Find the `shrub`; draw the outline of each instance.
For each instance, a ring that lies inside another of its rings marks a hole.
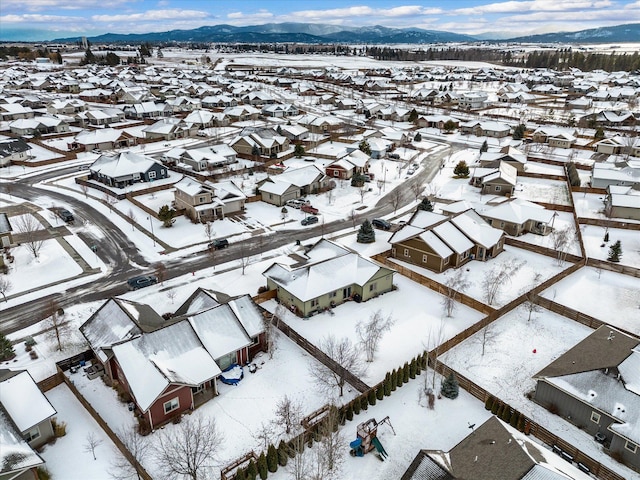
[[[38,343],[32,338],[34,337],[29,336],[25,341],[25,345],[31,347],[35,346]]]
[[[49,480],[52,478],[51,474],[46,467],[42,466],[38,466],[40,467],[37,467],[37,476],[38,480]]]
[[[265,285],[263,285],[259,287],[257,293],[259,294],[267,292],[269,289],[269,287]]]
[[[489,395],[486,400],[485,403],[485,409],[489,411],[491,411],[493,406],[494,400],[495,400],[493,396]]]
[[[368,403],[373,406],[374,405],[376,405],[376,399],[377,401],[376,395],[377,391],[373,389],[369,391],[368,398]]]
[[[365,411],[368,410],[369,403],[368,401],[368,397],[364,395],[363,394],[360,398],[360,409]]]
[[[375,232],[369,220],[365,220],[362,224],[357,234],[357,239],[356,239],[358,243],[375,243]]]
[[[576,167],[575,163],[571,162],[568,162],[566,167],[570,185],[573,186],[579,187],[581,184],[580,178]]]
[[[405,363],[403,367],[403,383],[408,383],[409,381],[409,364],[407,363]]]
[[[378,401],[380,401],[384,399],[384,393],[385,395],[384,388],[384,384],[380,385],[379,385],[376,391],[376,397]]]
[[[459,386],[456,378],[452,372],[445,380],[442,384],[441,389],[441,394],[447,398],[454,399],[459,395]]]
[[[458,178],[465,178],[469,176],[469,172],[470,172],[469,168],[467,164],[464,160],[462,160],[455,166],[453,174]]]
[[[353,405],[353,411],[355,415],[358,415],[360,412],[360,401],[359,399],[355,399],[351,404]]]
[[[5,361],[12,360],[16,356],[14,348],[11,342],[4,334],[0,333],[0,361]]]
[[[276,472],[278,467],[278,452],[274,445],[270,444],[268,448],[266,458],[268,471],[272,473]]]
[[[277,451],[277,455],[278,465],[283,467],[287,465],[288,459],[289,458],[288,451],[288,447],[284,440],[281,440],[278,446]]]
[[[51,420],[52,425],[55,437],[57,438],[62,437],[66,435],[66,423],[64,422],[58,422],[57,418],[53,417]]]
[[[554,403],[550,403],[548,406],[548,411],[553,414],[557,414],[559,413],[559,409],[557,405]]]
[[[257,463],[257,469],[261,480],[266,480],[268,475],[268,471],[267,460],[265,455],[263,451],[259,457]]]
[[[138,420],[138,433],[141,435],[145,436],[150,434],[151,432],[151,426],[149,422],[146,418],[147,417],[139,417]]]

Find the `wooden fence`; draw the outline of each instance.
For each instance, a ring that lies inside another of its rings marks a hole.
[[[634,223],[621,221],[617,220],[601,219],[593,218],[579,217],[578,220],[579,224],[593,225],[608,228],[615,228],[631,230],[640,230],[640,223]]]
[[[530,251],[553,258],[558,258],[558,251],[538,245],[528,243],[513,237],[505,237],[505,244],[511,246],[523,249]],[[563,259],[569,262],[574,263],[584,261],[583,257],[571,254],[563,254]]]
[[[601,260],[593,258],[587,258],[587,265],[592,267],[615,272],[623,274],[640,278],[640,269],[626,265],[619,264]]]
[[[409,268],[394,262],[388,257],[390,251],[371,256],[372,259],[395,270],[402,275],[443,295],[449,289],[446,286],[432,279],[414,271]],[[480,312],[486,314],[490,314],[496,309],[460,292],[456,292],[455,296],[455,300]]]

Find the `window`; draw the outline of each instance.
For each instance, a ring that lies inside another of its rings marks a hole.
[[[337,170],[332,171],[334,172],[334,177],[338,177],[339,175],[339,171]]]
[[[501,221],[500,224],[500,228],[504,228],[505,224],[505,222]]]
[[[165,170],[163,169],[161,169],[160,172],[161,175],[164,175],[165,174]]]
[[[393,257],[397,256],[396,255],[396,251],[395,247],[392,247],[391,252]]]
[[[153,179],[156,178],[156,172],[154,171],[150,171],[149,174],[149,179]]]
[[[133,176],[133,180],[139,180],[140,178],[140,174],[138,173],[134,173]]]
[[[179,408],[179,399],[180,398],[176,397],[167,402],[163,403],[164,409],[164,413],[166,414],[170,412]]]
[[[205,203],[207,199],[206,196],[200,196],[198,199],[198,203],[203,204],[201,203]]]
[[[591,421],[597,424],[599,424],[601,416],[601,415],[596,412],[592,412],[591,415]]]
[[[404,251],[404,255],[405,257],[409,257],[409,249],[406,249],[405,247]]]
[[[311,307],[314,307],[318,305],[318,299],[315,299],[311,300]]]
[[[334,291],[329,293],[329,298],[333,298],[337,297],[337,291]]]
[[[377,283],[373,282],[375,283],[370,284],[369,289],[370,292],[373,292],[377,290]]]
[[[30,442],[40,437],[40,431],[38,426],[35,426],[35,427],[28,431],[25,436],[25,441]]]
[[[444,265],[448,265],[450,261],[450,257],[446,257],[444,260]]]
[[[625,445],[625,449],[633,453],[636,453],[638,447],[639,446],[629,441],[626,441]]]
[[[496,192],[501,190],[501,186],[495,186],[495,190]]]
[[[427,263],[428,259],[428,256],[425,254],[423,254],[422,261],[423,263]]]

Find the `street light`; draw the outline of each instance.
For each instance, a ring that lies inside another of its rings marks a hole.
[[[149,219],[151,227],[152,238],[153,240],[153,245],[155,248],[156,244],[154,231],[153,224],[151,216],[147,216],[147,219]]]

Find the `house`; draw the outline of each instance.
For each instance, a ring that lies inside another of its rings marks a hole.
[[[498,168],[501,161],[516,167],[517,172],[522,172],[525,170],[525,166],[527,162],[527,155],[515,148],[510,146],[504,146],[495,152],[493,151],[482,152],[480,155],[479,162],[480,166],[486,168]]]
[[[467,110],[478,109],[484,108],[486,104],[488,99],[488,95],[486,92],[478,91],[474,91],[468,92],[461,93],[458,99],[458,104],[459,108]]]
[[[0,407],[0,478],[4,479],[19,480],[38,480],[38,467],[44,465],[44,461],[28,444],[21,436],[18,429],[8,415]]]
[[[511,132],[511,127],[508,125],[500,122],[490,121],[481,121],[473,120],[460,125],[460,132],[467,134],[472,134],[479,137],[486,137],[503,138],[509,136]]]
[[[481,218],[475,211],[471,209],[457,214],[451,217],[420,210],[416,211],[406,225],[401,229],[396,231],[389,240],[391,247],[391,257],[430,269],[439,273],[449,268],[456,268],[473,259],[484,261],[496,256],[503,250],[504,240],[504,233],[500,230],[492,227]]]
[[[249,105],[239,105],[237,106],[231,106],[224,109],[222,113],[226,119],[231,122],[237,122],[257,119],[260,114],[260,110],[256,109],[256,108]]]
[[[0,247],[8,247],[13,244],[12,231],[13,231],[7,214],[0,212]]]
[[[509,235],[514,236],[518,236],[527,233],[532,233],[540,235],[548,235],[553,229],[553,221],[556,214],[537,204],[524,200],[516,198],[511,198],[497,205],[488,207],[480,213],[483,219],[487,221],[491,226],[502,230]]]
[[[162,139],[168,141],[176,139],[189,137],[195,135],[197,128],[198,127],[191,124],[187,124],[184,120],[172,117],[163,118],[152,124],[142,129],[146,139]]]
[[[550,147],[567,149],[572,147],[576,140],[577,131],[573,130],[545,126],[537,128],[533,133],[532,138],[534,142],[543,143],[548,143]]]
[[[68,145],[70,150],[76,150],[91,151],[95,149],[102,151],[129,147],[137,144],[137,137],[134,136],[121,129],[106,128],[94,130],[84,130],[76,135]]]
[[[607,185],[607,194],[605,198],[605,214],[609,217],[640,220],[640,191],[633,187],[627,186]]]
[[[13,371],[6,369],[0,369],[0,411],[4,411],[14,424],[21,437],[28,443],[30,447],[36,449],[47,443],[54,438],[54,431],[51,419],[57,412],[40,390],[28,371],[24,370]]]
[[[255,155],[255,151],[261,156],[274,157],[290,148],[290,142],[289,138],[278,134],[275,130],[268,128],[261,128],[245,127],[242,132],[228,144],[239,154],[248,156]]]
[[[60,118],[48,115],[44,115],[32,118],[15,120],[9,123],[9,127],[12,133],[22,136],[27,135],[34,135],[56,133],[62,133],[70,131],[68,123]]]
[[[288,138],[293,142],[301,142],[305,140],[309,137],[309,130],[305,127],[301,125],[295,124],[289,125],[283,125],[279,126],[279,133],[284,136]]]
[[[640,377],[640,339],[604,324],[579,343],[534,375],[536,386],[534,400],[554,413],[579,427],[605,446],[605,451],[615,455],[618,460],[636,469],[640,469]]]
[[[548,449],[501,421],[494,415],[481,425],[473,429],[471,433],[449,451],[421,449],[402,476],[400,480],[516,480],[588,480],[592,478],[559,456],[551,453]]]
[[[124,107],[125,117],[139,120],[164,117],[171,115],[171,107],[163,103],[156,103],[152,101],[146,101],[141,103],[133,103]]]
[[[124,188],[137,182],[151,182],[169,177],[167,168],[149,157],[132,153],[127,151],[120,153],[115,156],[101,155],[89,168],[91,178],[107,185],[117,188]]]
[[[264,339],[263,318],[259,309],[248,295],[231,298],[224,303],[213,297],[211,293],[201,290],[190,296],[186,303],[178,309],[180,315],[166,321],[146,305],[121,299],[109,299],[80,328],[96,356],[96,360],[103,365],[112,382],[117,382],[130,395],[138,415],[143,417],[153,429],[198,406],[217,394],[217,377],[226,369],[234,364],[244,365],[254,357],[249,353],[263,347]]]
[[[454,128],[458,128],[460,124],[459,120],[453,117],[446,115],[420,115],[417,120],[417,124],[419,127],[432,128],[437,128],[443,131],[444,125],[448,122],[452,122],[451,124]]]
[[[186,166],[194,171],[199,172],[205,171],[212,172],[235,163],[237,163],[236,152],[232,148],[225,144],[219,144],[215,145],[192,149],[186,149],[178,147],[171,149],[163,155],[163,160],[171,164]]]
[[[610,185],[631,186],[640,184],[640,161],[628,159],[624,164],[625,166],[619,168],[616,164],[599,162],[593,165],[591,184],[592,187],[605,189]]]
[[[517,181],[517,168],[504,161],[500,161],[497,168],[492,168],[482,167],[473,169],[472,177],[469,183],[474,186],[481,188],[481,193],[485,194],[502,195],[509,196],[513,194]]]
[[[328,165],[325,169],[326,175],[331,178],[350,179],[355,174],[363,174],[368,172],[370,156],[359,150],[354,150],[348,155]]]
[[[269,290],[277,290],[277,300],[296,314],[307,317],[350,300],[365,301],[392,290],[394,270],[380,265],[326,239],[322,239],[306,252],[305,259],[299,264],[293,266],[275,263],[264,272]]]
[[[4,167],[15,161],[22,160],[26,160],[30,158],[29,151],[33,148],[21,138],[11,138],[4,140],[0,140],[0,167]]]
[[[625,137],[617,135],[610,138],[606,138],[595,143],[594,148],[596,152],[609,155],[613,155],[628,154],[634,156],[640,156],[640,139],[637,137]]]
[[[22,119],[27,119],[34,118],[35,112],[29,107],[24,106],[19,103],[0,103],[0,121],[8,121]]]
[[[125,112],[117,108],[104,108],[102,109],[92,109],[81,112],[77,115],[83,126],[89,125],[98,126],[108,126],[114,123],[122,123],[125,119]]]
[[[263,106],[261,111],[262,115],[270,117],[281,118],[293,116],[298,115],[298,109],[295,105],[291,104],[277,104],[268,104]]]
[[[216,183],[201,183],[185,177],[175,184],[175,205],[178,210],[185,210],[187,217],[197,222],[204,223],[220,219],[224,219],[226,215],[243,212],[246,195],[231,181]]]
[[[307,114],[297,118],[297,123],[304,126],[312,133],[328,134],[340,130],[343,125],[343,121],[335,116],[330,115],[318,117],[318,116]]]
[[[260,194],[263,201],[278,206],[283,206],[289,200],[301,197],[308,194],[314,194],[324,190],[329,187],[329,178],[321,169],[314,165],[310,165],[304,167],[288,170],[278,175],[272,175],[257,185],[257,189]]]
[[[205,110],[195,110],[190,113],[183,119],[186,124],[192,124],[196,126],[201,129],[206,128],[213,127],[221,124],[223,117],[222,113],[213,112]]]

